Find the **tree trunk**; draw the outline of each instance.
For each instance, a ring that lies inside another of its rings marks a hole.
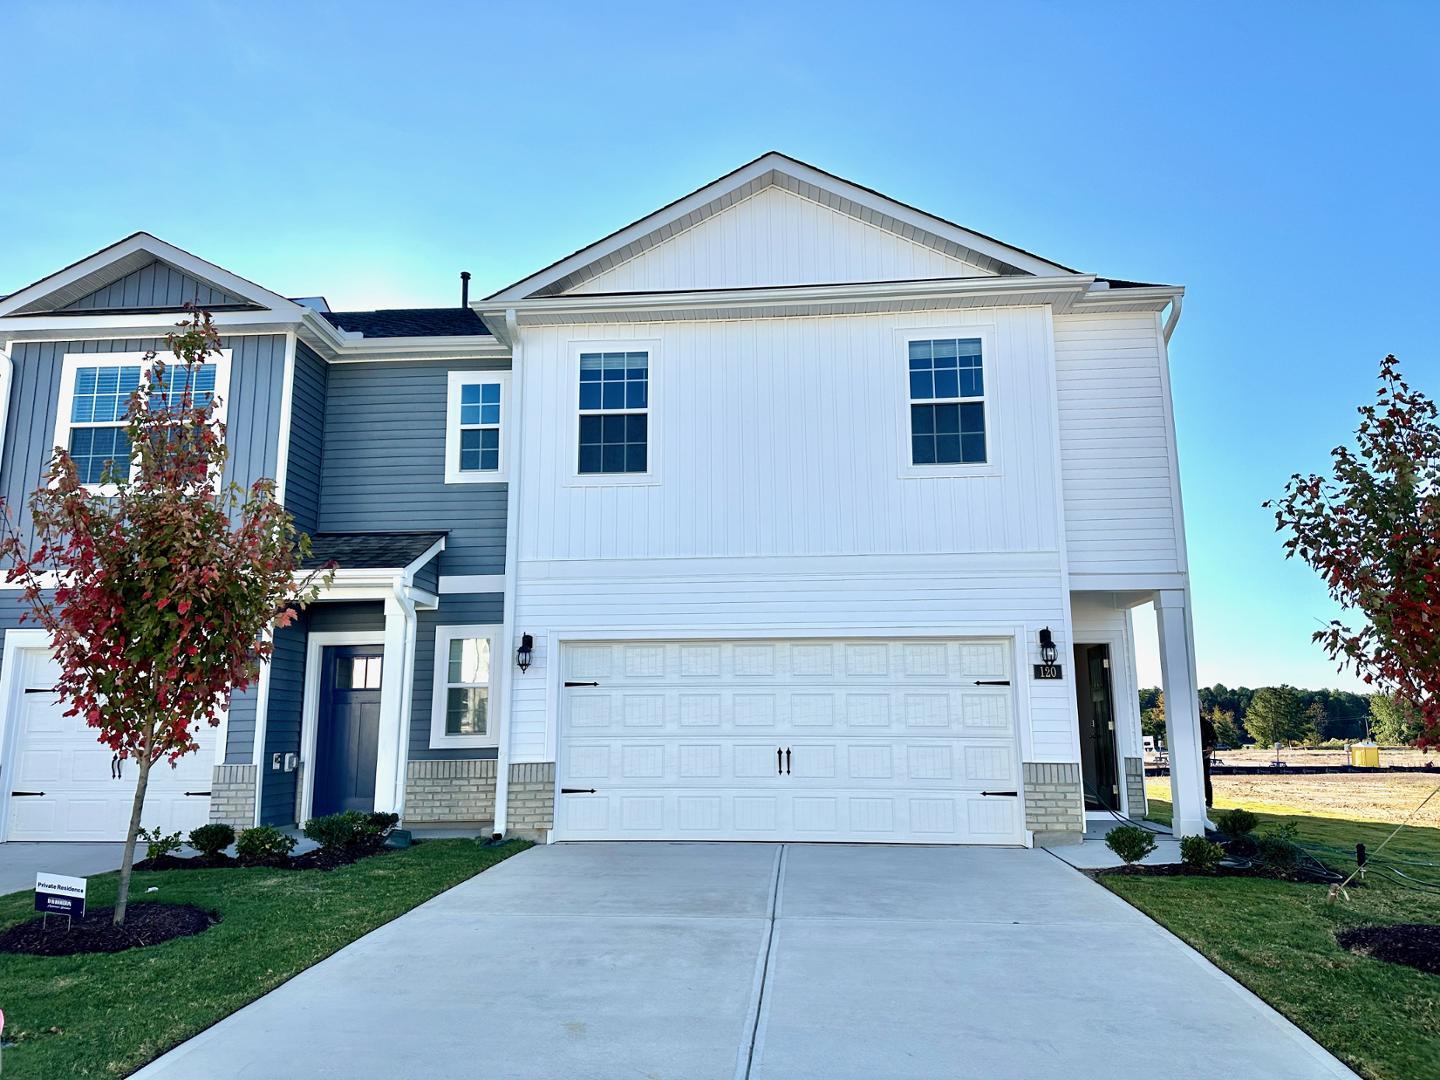
[[[147,733],[139,763],[137,782],[122,860],[112,923],[117,926],[123,925],[126,914],[137,836],[140,827],[144,800],[148,782],[148,775],[152,764],[151,754],[152,733]]]

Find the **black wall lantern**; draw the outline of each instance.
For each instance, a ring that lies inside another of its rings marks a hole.
[[[1046,664],[1054,664],[1058,657],[1058,651],[1050,628],[1047,626],[1039,631],[1038,636],[1042,661]]]
[[[534,645],[533,636],[527,633],[522,635],[521,642],[516,653],[516,662],[522,673],[528,670],[532,663]]]

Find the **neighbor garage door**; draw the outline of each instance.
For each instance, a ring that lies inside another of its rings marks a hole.
[[[13,770],[8,783],[10,803],[7,839],[14,841],[117,841],[125,839],[134,794],[137,766],[132,759],[116,765],[113,751],[97,741],[97,732],[78,717],[65,717],[66,707],[52,689],[58,671],[47,649],[27,649],[17,653],[22,678],[9,708],[9,738],[16,741],[12,751]],[[153,766],[141,825],[185,833],[208,820],[210,778],[214,760],[216,729],[206,726],[199,734],[200,751],[184,757],[174,770],[164,760]]]
[[[575,643],[562,647],[563,688],[555,839],[716,839],[1014,844],[1023,842],[1010,645],[1002,640],[779,640]]]

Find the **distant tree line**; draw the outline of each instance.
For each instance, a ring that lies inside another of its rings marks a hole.
[[[1269,747],[1276,743],[1314,745],[1332,740],[1357,741],[1371,735],[1386,745],[1409,744],[1419,733],[1419,719],[1413,710],[1387,696],[1328,689],[1308,690],[1284,685],[1252,689],[1219,684],[1198,689],[1201,712],[1215,726],[1218,744],[1236,746],[1251,743]],[[1158,687],[1139,690],[1143,734],[1164,739],[1164,695]]]

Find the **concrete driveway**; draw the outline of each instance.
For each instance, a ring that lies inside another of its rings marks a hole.
[[[922,1080],[944,1077],[1026,1078],[1314,1078],[1352,1075],[1303,1034],[1166,932],[1078,872],[1042,850],[715,844],[575,844],[540,847],[519,855],[376,931],[142,1070],[143,1078],[673,1078],[677,1080]]]
[[[34,890],[36,872],[46,872],[72,876],[85,877],[118,869],[121,864],[124,844],[120,843],[42,843],[14,841],[0,844],[0,895],[22,890]],[[138,857],[143,858],[143,850]]]

